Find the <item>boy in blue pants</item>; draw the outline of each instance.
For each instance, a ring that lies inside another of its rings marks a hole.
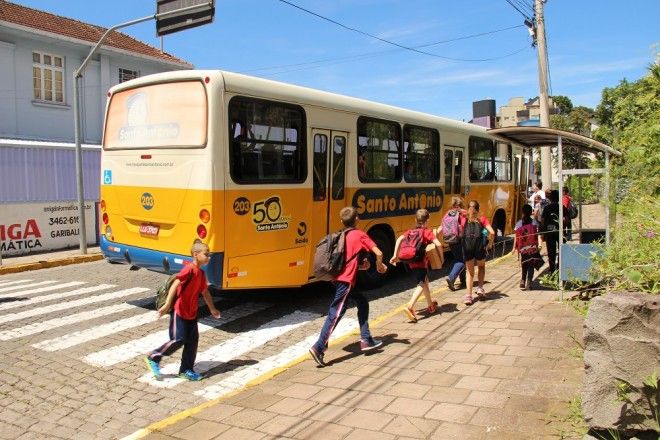
[[[325,367],[324,354],[327,349],[330,336],[343,316],[346,310],[346,302],[349,297],[356,302],[361,336],[360,346],[362,351],[369,351],[382,346],[382,341],[374,339],[371,335],[368,324],[369,305],[367,300],[361,292],[353,290],[356,280],[358,270],[365,270],[369,268],[369,260],[359,263],[360,258],[350,258],[362,251],[372,251],[376,257],[376,268],[379,273],[385,273],[387,268],[382,261],[383,255],[381,251],[366,233],[358,229],[354,229],[358,222],[357,211],[354,207],[345,207],[340,212],[340,217],[345,229],[352,229],[345,234],[345,240],[346,264],[342,272],[333,282],[335,289],[335,294],[325,321],[317,341],[309,350],[311,356],[320,367]]]
[[[159,316],[170,313],[169,335],[170,340],[155,350],[144,360],[156,379],[162,378],[159,364],[163,356],[169,356],[183,346],[183,350],[179,374],[182,378],[193,381],[200,381],[203,377],[193,369],[197,352],[199,336],[197,323],[198,301],[201,293],[213,318],[220,319],[220,313],[215,307],[209,291],[206,277],[201,267],[209,262],[209,247],[198,239],[194,241],[191,251],[193,262],[184,262],[184,267],[177,275],[169,290],[166,302],[158,311]]]

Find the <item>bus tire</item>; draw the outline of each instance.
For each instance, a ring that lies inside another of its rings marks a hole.
[[[370,269],[363,271],[358,271],[358,285],[362,288],[366,290],[374,289],[382,286],[386,281],[389,271],[384,274],[379,273],[376,269],[376,259],[373,253],[370,252],[368,257],[370,264]],[[378,228],[370,230],[368,234],[375,243],[378,248],[383,252],[383,262],[387,265],[393,253],[393,245],[392,240],[384,230]]]

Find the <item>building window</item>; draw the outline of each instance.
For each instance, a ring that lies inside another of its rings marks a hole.
[[[33,52],[33,87],[35,100],[46,101],[58,103],[64,103],[64,90],[63,77],[64,73],[63,56],[37,52]]]
[[[122,83],[139,77],[140,75],[139,71],[121,68],[119,68],[119,83]]]

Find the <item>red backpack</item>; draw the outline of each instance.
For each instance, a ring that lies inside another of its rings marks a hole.
[[[538,248],[538,232],[536,226],[533,225],[533,223],[524,224],[515,231],[516,237],[516,249],[522,254],[528,254],[537,252]]]
[[[425,229],[423,228],[416,228],[408,230],[404,233],[404,237],[399,247],[398,256],[399,260],[403,262],[418,262],[424,259],[426,251],[426,243],[424,243],[423,237]]]

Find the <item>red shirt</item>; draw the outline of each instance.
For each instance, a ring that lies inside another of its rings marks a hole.
[[[348,260],[362,250],[369,251],[376,245],[370,237],[362,230],[355,229],[347,232],[345,245],[346,259]],[[359,263],[360,263],[358,255],[346,264],[342,273],[337,276],[336,280],[350,284],[351,288],[355,286],[356,277]]]
[[[186,260],[182,269],[176,276],[181,283],[177,289],[177,298],[174,305],[174,309],[175,313],[184,319],[191,320],[196,319],[197,315],[200,295],[208,286],[207,280],[203,271],[195,265]]]
[[[423,260],[419,261],[409,262],[408,265],[410,269],[425,269],[429,264],[428,258],[425,253]],[[424,245],[429,245],[427,244],[432,243],[435,237],[432,230],[425,228],[423,232],[422,239]]]

